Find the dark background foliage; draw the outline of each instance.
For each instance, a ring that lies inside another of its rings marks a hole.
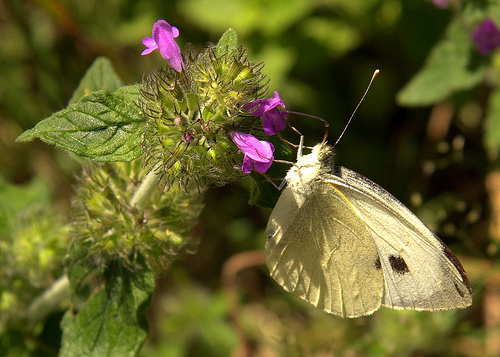
[[[287,294],[270,279],[260,253],[248,254],[264,248],[264,232],[269,210],[248,204],[250,181],[207,191],[203,218],[193,232],[201,239],[197,253],[177,261],[159,282],[149,312],[150,338],[141,352],[143,356],[223,356],[245,347],[261,355],[456,355],[482,356],[496,337],[487,316],[497,311],[486,286],[494,289],[494,263],[498,246],[488,233],[488,199],[485,188],[486,174],[496,166],[483,147],[483,112],[489,88],[483,85],[454,95],[451,100],[425,107],[399,107],[396,95],[420,69],[435,44],[443,37],[453,11],[437,9],[430,1],[374,0],[272,0],[176,0],[172,1],[104,0],[1,0],[0,5],[0,176],[2,183],[2,200],[20,200],[13,188],[44,182],[33,188],[33,195],[55,204],[61,222],[67,219],[75,178],[82,168],[72,156],[36,141],[25,145],[13,142],[18,135],[52,113],[65,107],[87,68],[99,56],[108,56],[125,84],[139,83],[143,74],[165,64],[158,52],[141,58],[142,38],[151,35],[152,24],[161,17],[180,29],[179,46],[190,43],[199,48],[217,40],[228,27],[234,27],[253,61],[266,63],[263,71],[269,79],[269,94],[277,89],[289,109],[319,116],[330,122],[329,141],[335,142],[365,90],[374,69],[381,71],[336,150],[336,162],[371,178],[408,205],[448,244],[464,263],[476,294],[473,306],[466,310],[435,313],[402,312],[383,309],[370,317],[347,321],[321,312]],[[293,115],[290,122],[305,134],[309,146],[322,139],[324,131],[321,121]],[[57,343],[58,325],[49,320],[42,336],[49,352]],[[47,252],[61,259],[64,251],[55,242]],[[9,309],[7,287],[3,287],[2,310]],[[235,278],[236,286],[223,284],[222,274]],[[31,235],[17,227],[15,239]],[[292,131],[283,133],[290,141],[299,141]],[[40,236],[45,237],[50,228],[40,228]],[[17,259],[28,259],[21,248]],[[2,266],[8,262],[4,248]]]

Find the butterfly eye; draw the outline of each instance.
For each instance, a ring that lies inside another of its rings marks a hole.
[[[322,145],[317,155],[318,159],[319,162],[323,164],[333,164],[333,155],[334,157],[333,148],[329,145]]]

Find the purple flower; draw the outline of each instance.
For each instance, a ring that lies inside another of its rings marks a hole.
[[[141,41],[147,48],[140,55],[146,55],[157,49],[166,61],[170,64],[172,68],[178,72],[182,71],[184,65],[180,49],[173,39],[179,36],[179,30],[175,27],[171,26],[166,20],[159,20],[153,24],[152,37],[146,37]]]
[[[432,1],[436,7],[441,8],[439,9],[444,9],[448,8],[449,4],[449,0],[432,0]]]
[[[476,45],[478,51],[483,55],[487,55],[491,53],[495,48],[500,47],[500,32],[498,28],[495,24],[492,19],[488,18],[483,21],[483,23],[476,28],[472,34],[472,38]]]
[[[250,110],[251,114],[255,116],[263,116],[263,128],[267,135],[274,135],[278,131],[282,130],[287,126],[284,117],[288,115],[289,111],[281,111],[276,107],[279,106],[284,110],[285,106],[276,90],[270,99],[258,99],[245,105],[245,109]]]
[[[237,146],[244,154],[242,169],[242,172],[246,173],[250,173],[253,168],[259,172],[263,173],[267,171],[273,162],[273,157],[274,147],[270,142],[257,140],[253,135],[235,131],[231,131],[229,134],[230,137]]]

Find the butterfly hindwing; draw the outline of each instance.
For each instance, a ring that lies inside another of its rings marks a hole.
[[[324,142],[315,146],[310,154],[302,155],[300,148],[296,163],[291,167],[286,176],[287,187],[282,193],[270,217],[266,232],[266,261],[272,277],[286,290],[328,312],[342,316],[355,317],[371,314],[382,305],[393,308],[431,311],[467,307],[472,303],[472,290],[464,270],[456,257],[436,235],[407,208],[389,193],[375,183],[351,170],[333,164],[333,149]]]
[[[329,183],[317,181],[311,194],[302,194],[289,188],[284,190],[270,218],[267,230],[268,237],[266,243],[266,261],[273,278],[288,291],[328,312],[342,316],[355,317],[371,314],[379,308],[382,302],[383,288],[383,271],[377,268],[378,251],[369,231],[352,208],[342,193]],[[317,212],[330,212],[327,217]]]

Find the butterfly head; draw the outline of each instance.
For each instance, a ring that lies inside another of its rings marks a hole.
[[[288,186],[299,191],[305,192],[309,190],[313,181],[319,178],[321,174],[333,167],[333,147],[325,143],[319,143],[313,147],[312,152],[307,155],[299,156],[296,163],[291,167],[286,176],[286,179]]]
[[[313,153],[315,153],[317,158],[318,163],[322,166],[327,167],[331,167],[333,166],[334,158],[333,146],[330,145],[325,142],[326,143],[321,143],[316,145],[313,149]]]

